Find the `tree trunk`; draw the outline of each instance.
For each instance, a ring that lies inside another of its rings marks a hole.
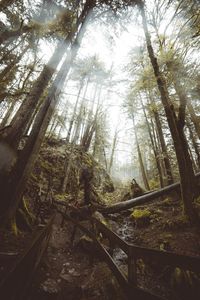
[[[160,183],[160,187],[163,187],[164,185],[163,177],[162,175],[162,171],[159,159],[158,150],[156,147],[156,145],[154,143],[153,137],[152,135],[150,126],[145,109],[141,96],[140,95],[140,99],[142,107],[142,108],[144,115],[148,131],[152,147],[155,159],[158,172],[159,179]]]
[[[198,143],[196,138],[191,127],[191,126],[190,122],[188,118],[186,118],[186,124],[189,131],[190,137],[193,147],[195,151],[196,157],[197,158],[196,161],[196,165],[199,167],[197,167],[199,170],[200,166],[200,153]]]
[[[145,194],[136,198],[121,202],[119,202],[110,206],[106,207],[101,210],[102,213],[118,213],[118,212],[132,208],[135,206],[141,205],[148,202],[156,199],[159,197],[170,195],[173,191],[179,192],[181,188],[180,187],[180,183],[175,183],[171,185],[163,188],[157,191],[150,192],[147,194]],[[200,173],[199,173],[195,175],[196,179],[198,179],[198,181],[200,177]]]
[[[82,116],[84,112],[84,107],[83,107],[85,96],[86,98],[86,92],[87,94],[88,87],[90,80],[90,78],[88,78],[85,86],[84,92],[81,103],[79,111],[79,115],[77,117],[77,123],[74,135],[72,141],[72,143],[76,144],[77,143],[79,138],[80,138],[81,126],[82,120]]]
[[[166,116],[174,144],[179,170],[181,186],[181,193],[184,207],[184,211],[192,223],[196,220],[196,214],[192,202],[195,199],[197,186],[191,161],[188,150],[188,146],[185,138],[182,126],[178,126],[178,121],[175,114],[173,105],[170,100],[165,80],[160,71],[160,69],[152,47],[150,36],[147,25],[146,17],[143,2],[141,2],[138,5],[142,17],[143,27],[145,35],[148,53],[153,68],[157,83],[158,88],[161,96],[161,100],[164,107]]]
[[[66,49],[69,44],[69,40],[65,45],[63,42],[59,43],[47,65],[45,65],[40,75],[37,80],[36,80],[30,93],[27,97],[23,102],[18,111],[11,122],[11,126],[8,131],[4,133],[3,138],[7,143],[15,149],[17,149],[20,140],[23,134],[25,128],[39,101],[41,96],[45,89],[48,85],[58,65],[64,54]]]
[[[88,0],[85,3],[81,13],[77,20],[76,25],[76,31],[75,29],[70,33],[67,36],[64,41],[59,42],[54,52],[47,65],[44,66],[43,70],[33,86],[32,90],[21,106],[11,123],[11,125],[1,138],[5,141],[11,146],[15,149],[17,149],[20,140],[23,134],[25,128],[29,119],[33,113],[39,101],[41,96],[45,89],[48,85],[52,77],[55,72],[58,65],[62,59],[65,52],[68,47],[77,37],[77,33],[82,24],[84,23],[90,9],[94,7],[95,3]]]
[[[113,140],[112,148],[111,153],[109,164],[108,171],[109,175],[110,174],[112,167],[113,163],[114,155],[116,148],[117,140],[118,132],[116,128]]]
[[[138,140],[136,129],[134,118],[133,114],[132,113],[132,118],[133,122],[134,130],[136,145],[137,149],[139,162],[142,175],[143,182],[146,189],[149,190],[150,190],[150,188],[147,177],[143,161],[141,152]]]
[[[2,11],[11,5],[16,1],[14,0],[1,0],[0,3],[0,11]]]
[[[199,139],[200,139],[200,123],[199,118],[196,114],[189,98],[187,100],[187,107],[191,117],[191,119],[194,124],[195,129]]]
[[[75,121],[77,109],[80,97],[81,92],[83,87],[83,80],[81,80],[81,81],[78,93],[75,104],[72,116],[70,122],[68,131],[67,135],[66,140],[68,143],[70,140],[72,128]]]
[[[14,110],[16,104],[15,101],[12,101],[12,102],[5,115],[0,125],[0,127],[1,129],[5,127],[7,124]]]
[[[154,117],[157,131],[160,143],[161,149],[162,149],[163,159],[166,171],[167,179],[167,184],[169,185],[173,183],[174,182],[173,177],[170,161],[168,154],[167,148],[164,137],[161,123],[160,118],[158,112],[156,108],[156,104],[154,100],[151,96],[149,96],[150,98],[151,104],[152,102],[154,106],[153,113]]]
[[[9,176],[9,183],[3,191],[4,199],[5,199],[7,208],[2,212],[5,225],[6,224],[11,224],[15,218],[16,213],[24,191],[27,180],[32,170],[34,163],[36,159],[47,128],[59,98],[60,92],[64,85],[65,79],[67,75],[71,65],[72,61],[76,55],[79,48],[79,44],[83,34],[83,24],[72,46],[70,58],[68,56],[63,63],[49,91],[48,95],[44,101],[35,119],[31,133],[29,138],[24,148],[21,153],[13,171]],[[79,39],[79,43],[77,43],[77,39]],[[9,187],[12,186],[12,189]]]

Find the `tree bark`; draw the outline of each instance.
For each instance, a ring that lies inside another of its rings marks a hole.
[[[140,97],[142,108],[144,115],[148,131],[152,147],[155,159],[158,172],[159,179],[160,183],[160,187],[163,187],[164,186],[164,182],[162,174],[162,171],[159,159],[158,153],[158,149],[157,149],[155,144],[154,143],[153,137],[152,135],[150,126],[145,109],[141,96]]]
[[[149,190],[150,190],[150,188],[147,177],[143,161],[141,152],[138,140],[138,136],[137,135],[135,123],[134,119],[134,115],[132,113],[132,118],[134,129],[135,138],[136,144],[138,155],[139,162],[142,175],[143,182],[146,189]]]
[[[154,72],[157,83],[158,88],[161,96],[161,100],[165,110],[165,112],[170,130],[173,139],[179,170],[181,186],[181,192],[184,208],[184,213],[187,215],[191,222],[194,222],[196,219],[196,214],[192,202],[195,199],[196,195],[197,186],[191,161],[188,150],[188,146],[184,135],[182,123],[183,119],[182,118],[183,114],[181,114],[179,125],[174,110],[174,108],[170,100],[165,80],[160,71],[160,69],[156,58],[154,52],[151,42],[150,35],[148,29],[144,7],[144,3],[140,2],[138,5],[141,14],[143,26],[144,31],[146,40],[147,48],[149,56]]]
[[[66,139],[67,142],[71,141],[70,140],[72,128],[75,121],[77,109],[80,97],[81,92],[83,87],[83,80],[81,80],[81,81],[78,93],[75,104],[73,111],[73,112],[70,122],[68,131]]]
[[[156,104],[153,98],[151,97],[150,96],[150,101],[152,102],[154,106],[153,113],[155,121],[157,131],[160,143],[161,149],[162,149],[163,159],[166,171],[167,177],[167,184],[169,185],[173,183],[174,182],[173,177],[172,170],[169,157],[168,154],[167,148],[164,137],[161,123],[160,118],[160,117],[156,108]]]
[[[113,140],[111,154],[109,163],[108,172],[110,175],[112,167],[113,163],[114,155],[116,147],[117,142],[118,132],[116,128]]]

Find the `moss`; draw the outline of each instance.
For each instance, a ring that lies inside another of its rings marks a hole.
[[[17,227],[16,220],[17,219],[13,219],[11,222],[11,232],[13,232],[16,237],[19,233],[19,231]]]
[[[150,217],[151,213],[148,209],[136,209],[132,212],[131,216],[135,219],[145,218]]]
[[[153,190],[159,188],[159,181],[154,179],[151,179],[149,182],[150,189]]]
[[[32,213],[30,208],[29,205],[28,198],[27,200],[24,196],[23,198],[22,203],[22,208],[30,222],[31,224],[35,219],[35,217],[33,213]]]
[[[134,221],[136,226],[140,227],[143,226],[148,225],[150,222],[150,218],[151,212],[147,209],[136,209],[132,212],[131,217]]]
[[[65,202],[66,200],[66,194],[57,194],[55,195],[54,196],[55,200],[58,201]]]

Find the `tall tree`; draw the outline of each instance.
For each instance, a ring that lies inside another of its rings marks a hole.
[[[164,77],[160,70],[160,68],[152,46],[149,30],[148,28],[144,2],[140,1],[138,5],[139,10],[142,18],[142,22],[149,56],[154,72],[161,97],[162,104],[163,104],[168,123],[173,140],[177,158],[180,176],[182,198],[184,206],[184,212],[189,218],[191,222],[196,221],[197,217],[193,205],[193,201],[196,197],[197,187],[196,179],[194,175],[194,172],[188,149],[188,145],[184,133],[186,102],[184,101],[180,104],[178,117],[177,117],[170,99],[165,78]]]

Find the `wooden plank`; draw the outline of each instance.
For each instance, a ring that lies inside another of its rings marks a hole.
[[[113,259],[107,251],[99,241],[96,241],[99,249],[104,259],[112,271],[114,275],[118,281],[120,285],[123,289],[125,291],[127,291],[128,286],[128,282],[126,278],[114,261]]]
[[[68,215],[63,213],[64,212],[58,211],[64,218],[66,220],[71,222],[75,225],[85,233],[92,239],[96,240],[96,238],[95,234],[91,232],[86,228],[79,223],[79,221],[75,220]]]
[[[105,261],[111,270],[118,281],[126,296],[128,300],[134,300],[132,299],[141,300],[166,300],[161,297],[154,294],[146,290],[136,287],[132,284],[130,284],[124,275],[121,271],[105,248],[97,241],[98,245],[99,250],[100,249],[105,260]]]
[[[180,267],[186,269],[200,272],[200,258],[198,257],[184,256],[186,255],[177,254],[172,252],[156,250],[157,249],[151,249],[137,246],[129,244],[130,250],[129,249],[130,256],[132,256],[136,258],[144,258],[155,261],[159,263],[163,263],[163,264],[172,266],[176,267]]]
[[[114,246],[118,246],[120,248],[128,255],[129,253],[129,244],[118,236],[118,235],[111,230],[105,225],[98,220],[99,219],[93,218],[94,221],[98,229],[110,240],[112,245]]]
[[[167,299],[160,296],[154,294],[149,291],[145,290],[141,288],[129,286],[129,291],[127,295],[128,300],[167,300]]]
[[[136,287],[129,283],[127,279],[116,264],[111,256],[108,252],[103,246],[97,239],[95,235],[92,233],[86,228],[80,224],[75,220],[69,216],[64,214],[63,212],[59,211],[63,216],[66,220],[70,221],[85,233],[91,238],[93,239],[93,240],[108,266],[111,270],[118,281],[128,300],[136,299],[137,300],[164,300],[164,299],[160,297],[142,289]],[[125,243],[127,248],[127,246],[131,246],[121,239],[121,238],[114,233],[112,232],[113,233],[109,236],[112,236],[111,241],[112,239],[116,242],[122,243],[124,245]],[[105,229],[105,232],[110,234],[110,230],[103,224],[98,220],[97,219],[93,219],[100,227],[101,225],[101,229]],[[128,250],[130,253],[130,248]]]
[[[136,286],[137,284],[137,272],[136,259],[135,261],[134,257],[130,256],[128,258],[128,280],[129,284],[134,285],[132,286]]]
[[[51,232],[51,228],[54,218],[52,218],[48,224],[37,234],[30,245],[18,259],[10,270],[0,284],[0,294],[4,300],[18,300],[27,299],[26,292],[31,283],[32,278],[46,248],[47,247]]]

